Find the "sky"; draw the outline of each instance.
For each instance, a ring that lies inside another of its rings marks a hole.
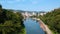
[[[19,10],[32,11],[48,11],[52,10],[56,8],[60,8],[60,0],[0,0],[0,4],[4,7],[2,8],[9,9]]]

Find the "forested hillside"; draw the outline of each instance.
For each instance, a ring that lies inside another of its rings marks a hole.
[[[53,34],[60,34],[60,8],[56,9],[52,10],[54,11],[49,12],[45,15],[44,16],[40,16],[40,18],[44,23],[48,25],[50,29],[55,33]]]
[[[0,6],[0,34],[25,34],[25,28],[23,22],[23,15],[22,17],[21,13],[17,12],[18,13],[11,12],[13,11],[8,11],[7,9],[3,9],[1,5]]]

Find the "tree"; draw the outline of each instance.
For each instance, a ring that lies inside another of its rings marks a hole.
[[[0,8],[2,8],[2,5],[0,5]]]
[[[56,9],[52,10],[54,11],[49,12],[45,15],[41,17],[40,15],[40,18],[43,22],[49,26],[49,28],[55,32],[56,32],[60,34],[60,8]],[[55,34],[56,34],[57,33],[55,33]]]
[[[2,10],[0,13],[0,34],[23,34],[25,31],[24,30],[23,17],[21,13],[15,13],[11,11],[6,9],[2,9],[2,6],[0,6],[0,7]]]
[[[0,12],[2,9],[2,5],[0,5]]]

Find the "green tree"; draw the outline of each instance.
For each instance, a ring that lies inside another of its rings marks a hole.
[[[49,12],[45,15],[44,16],[40,16],[40,18],[43,22],[49,26],[49,28],[55,32],[55,34],[57,33],[60,34],[60,8],[56,9],[52,10],[54,11]]]
[[[0,5],[0,12],[2,9],[2,5]]]
[[[11,11],[6,9],[2,9],[2,12],[0,14],[0,34],[24,34],[25,31],[24,30],[23,18],[22,14],[17,12],[18,13],[15,13]]]

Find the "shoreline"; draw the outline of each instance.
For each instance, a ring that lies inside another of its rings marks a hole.
[[[43,21],[37,18],[32,18],[38,21],[40,25],[40,26],[46,34],[53,34],[51,30],[49,29],[47,25],[43,23]]]

